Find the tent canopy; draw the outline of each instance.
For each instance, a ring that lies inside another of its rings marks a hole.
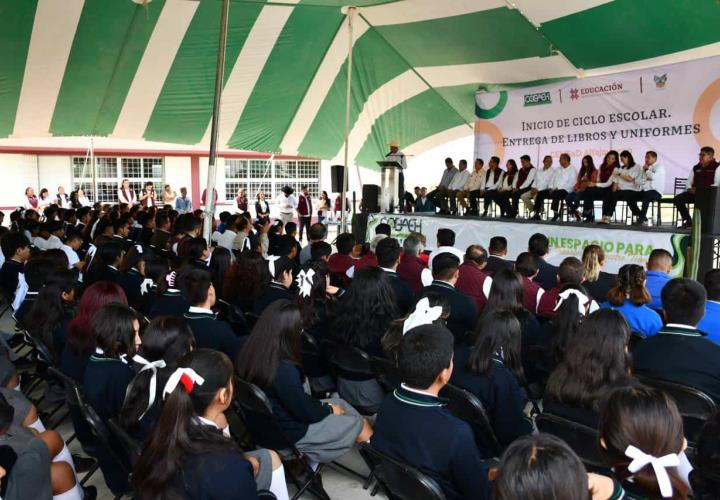
[[[716,0],[506,0],[358,0],[354,24],[353,68],[350,116],[350,157],[357,165],[370,166],[386,152],[386,142],[397,139],[407,152],[414,153],[472,133],[474,92],[480,87],[531,85],[535,82],[636,69],[715,55],[720,51],[720,3]],[[141,6],[130,0],[4,0],[0,6],[0,137],[29,137],[90,135],[203,145],[209,142],[221,0],[153,0]],[[335,159],[341,155],[344,137],[348,37],[347,0],[231,0],[225,79],[220,119],[219,147]]]

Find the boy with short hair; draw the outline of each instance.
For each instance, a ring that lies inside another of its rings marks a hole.
[[[438,396],[439,392],[449,381],[453,370],[453,336],[443,325],[431,324],[414,327],[404,335],[400,345],[398,362],[403,381],[400,387],[386,397],[377,414],[371,445],[380,452],[416,468],[433,478],[443,491],[448,500],[471,499],[489,499],[491,495],[487,467],[481,459],[472,430],[468,424],[454,416],[446,407],[445,402]]]
[[[0,270],[0,287],[6,295],[10,298],[14,297],[18,284],[18,275],[23,272],[25,263],[30,258],[30,245],[28,240],[23,234],[16,232],[9,232],[0,237],[0,247],[5,258],[5,262]]]

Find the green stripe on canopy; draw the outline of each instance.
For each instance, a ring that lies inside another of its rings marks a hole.
[[[37,0],[25,0],[21,2],[12,2],[4,1],[0,6],[0,137],[6,137],[13,132],[18,103],[22,85],[27,55],[32,32],[35,13],[37,6]]]
[[[332,41],[344,17],[338,8],[303,8],[294,10],[287,22],[246,105],[228,145],[232,148],[275,152],[279,151],[281,142],[303,98],[328,47]],[[309,32],[314,33],[311,38],[306,37]]]
[[[131,2],[108,2],[104,0],[85,0],[82,12],[51,123],[50,130],[54,135],[93,134],[103,135],[111,133],[150,36],[164,4],[164,0],[157,0],[147,9]]]
[[[202,140],[211,119],[219,33],[220,1],[201,1],[181,44],[143,136],[149,140],[194,144]],[[263,7],[262,3],[232,3],[229,13],[225,71],[224,76],[226,82],[248,35]]]
[[[716,0],[654,0],[650,3],[633,0],[616,0],[608,3],[542,24],[541,30],[563,53],[577,67],[587,69],[609,66],[651,58],[717,42],[720,23],[720,3]]]

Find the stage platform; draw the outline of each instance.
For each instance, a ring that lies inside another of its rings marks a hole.
[[[468,216],[448,216],[429,213],[413,213],[405,214],[377,213],[367,215],[367,240],[373,237],[376,224],[387,223],[392,227],[392,235],[402,242],[412,231],[426,235],[428,251],[436,248],[436,233],[439,228],[451,228],[456,234],[456,248],[463,249],[472,244],[479,244],[487,247],[492,236],[504,236],[508,242],[508,259],[513,260],[519,253],[526,251],[529,238],[536,233],[545,234],[550,241],[550,253],[546,260],[557,265],[567,256],[581,257],[583,249],[590,244],[598,244],[604,249],[606,256],[605,271],[615,273],[623,264],[634,263],[644,266],[651,251],[657,248],[665,249],[673,255],[673,273],[680,276],[685,265],[685,258],[691,231],[666,225],[660,226],[638,226],[614,224],[604,225],[593,223],[536,221],[524,219],[504,219]]]

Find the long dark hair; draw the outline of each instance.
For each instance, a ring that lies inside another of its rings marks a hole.
[[[468,370],[481,376],[492,377],[491,368],[495,360],[500,360],[516,377],[522,386],[525,382],[525,377],[522,365],[521,350],[521,325],[514,313],[507,310],[496,310],[483,317],[483,321],[478,323],[475,332],[475,339],[467,365]]]
[[[150,363],[161,359],[165,361],[166,367],[158,369],[155,401],[160,402],[164,385],[169,375],[176,368],[177,360],[195,348],[195,341],[192,331],[184,319],[168,316],[161,316],[154,319],[147,327],[141,336],[142,344],[137,353]],[[148,410],[149,389],[152,372],[148,370],[138,372],[129,386],[120,415],[120,424],[127,429],[132,430],[138,428],[140,416]],[[142,370],[142,365],[138,365],[138,370]]]
[[[619,167],[619,157],[618,152],[614,150],[610,150],[604,157],[602,164],[600,165],[598,179],[600,182],[604,182],[608,180],[614,169]],[[608,158],[613,156],[615,160],[615,163],[611,165],[608,162]]]
[[[69,294],[76,289],[78,277],[77,272],[73,270],[64,270],[51,273],[45,284],[40,290],[38,296],[29,312],[30,321],[26,321],[28,333],[33,337],[41,340],[51,351],[56,358],[62,353],[54,352],[53,332],[73,317],[70,305],[62,297],[63,293]]]
[[[86,289],[80,301],[77,315],[70,323],[67,344],[71,352],[77,356],[82,356],[91,351],[94,344],[91,325],[96,313],[105,305],[111,303],[118,303],[127,306],[127,299],[123,290],[118,284],[107,281],[99,281]]]
[[[136,353],[134,323],[138,321],[137,314],[130,308],[121,304],[114,303],[103,306],[92,319],[92,330],[96,345],[107,357],[120,358],[124,356],[131,357]]]
[[[523,303],[524,292],[522,278],[520,274],[513,270],[509,269],[504,269],[495,273],[488,300],[483,310],[483,317],[492,312],[498,310],[509,310],[515,313],[524,308]]]
[[[651,297],[645,285],[646,273],[642,266],[635,264],[626,264],[620,268],[617,278],[616,286],[609,290],[607,296],[610,303],[616,306],[621,306],[627,298],[634,305],[640,306],[651,302]]]
[[[619,312],[609,309],[601,309],[588,316],[578,329],[572,342],[568,344],[563,359],[549,377],[546,389],[547,396],[566,404],[596,411],[600,409],[600,403],[610,389],[623,385],[630,385],[635,382],[629,372],[630,360],[626,348],[630,333],[629,327],[623,316]]]
[[[716,500],[716,491],[720,491],[720,411],[716,411],[714,415],[705,423],[698,437],[693,463],[694,469],[690,476],[690,481],[692,486],[694,498],[698,500]]]
[[[393,321],[382,338],[381,343],[383,352],[395,359],[397,358],[398,350],[403,337],[403,329],[405,320],[415,311],[417,304],[411,308],[406,316]],[[445,326],[448,317],[450,316],[451,310],[449,301],[447,297],[436,292],[429,292],[427,296],[430,307],[442,306],[442,315],[433,323]]]
[[[85,276],[85,280],[88,282],[93,283],[102,277],[105,272],[107,267],[116,264],[117,260],[122,257],[124,252],[122,244],[116,241],[108,241],[108,242],[98,247],[93,258],[89,268]]]
[[[582,158],[580,170],[578,174],[578,179],[583,179],[581,178],[586,177],[589,179],[592,174],[596,169],[595,164],[594,166],[594,161],[591,155],[586,155]]]
[[[270,280],[270,275],[266,261],[259,252],[251,250],[240,253],[236,261],[230,268],[226,274],[222,295],[225,300],[234,301],[245,299],[255,299],[264,291]]]
[[[232,387],[233,366],[229,358],[221,352],[207,349],[199,349],[185,355],[178,360],[177,366],[192,369],[205,380],[202,385],[195,384],[188,395],[183,384],[178,384],[174,391],[167,396],[157,425],[148,444],[136,463],[133,473],[133,483],[141,499],[167,499],[182,496],[175,490],[176,476],[188,457],[212,453],[234,448],[233,442],[210,426],[197,424],[198,418],[203,415],[214,399],[219,390]]]
[[[326,262],[320,260],[316,261],[310,261],[303,266],[303,271],[307,273],[312,270],[314,274],[312,278],[312,284],[309,295],[305,296],[302,294],[298,293],[297,300],[301,315],[303,328],[309,330],[326,317],[327,309],[327,300],[326,291],[327,285],[328,267]]]
[[[600,452],[605,463],[612,468],[616,477],[622,482],[632,477],[632,484],[651,498],[662,498],[653,466],[649,463],[633,474],[628,469],[631,459],[624,453],[630,444],[645,453],[657,457],[682,453],[684,446],[683,422],[675,402],[661,390],[647,387],[619,388],[610,394],[600,416],[599,427],[599,436],[603,441],[599,444]],[[672,500],[685,500],[688,496],[688,488],[675,467],[666,468],[673,490]]]
[[[380,340],[393,320],[398,318],[399,314],[396,304],[396,298],[389,277],[385,271],[376,267],[366,267],[356,273],[346,294],[340,299],[333,323],[333,329],[337,338],[350,345],[363,349],[371,346],[380,344]]]
[[[231,251],[223,247],[216,247],[212,253],[208,267],[211,274],[211,279],[217,294],[222,294],[223,292],[224,282],[227,272],[231,265],[232,257]]]
[[[568,345],[575,340],[575,336],[580,323],[585,317],[579,313],[579,298],[571,293],[560,305],[557,309],[555,315],[552,320],[553,334],[550,344],[550,355],[556,364],[560,362],[563,358]],[[568,284],[561,288],[561,293],[570,289],[578,290],[590,299],[586,290],[582,285]]]
[[[256,323],[238,356],[236,362],[236,369],[239,376],[244,380],[265,388],[270,387],[275,379],[280,361],[286,361],[301,366],[301,319],[299,309],[297,305],[288,300],[283,299],[274,302],[267,307]]]
[[[493,498],[500,500],[514,500],[518,499],[529,500],[566,499],[591,500],[586,469],[578,456],[564,441],[552,435],[540,433],[541,434],[524,436],[516,440],[506,449],[501,458],[498,473],[494,482]]]
[[[626,168],[628,169],[634,167],[636,163],[635,162],[634,158],[630,151],[626,150],[623,150],[620,154],[620,158],[626,158],[628,159],[628,163],[627,167],[621,166],[620,164],[621,168]]]

